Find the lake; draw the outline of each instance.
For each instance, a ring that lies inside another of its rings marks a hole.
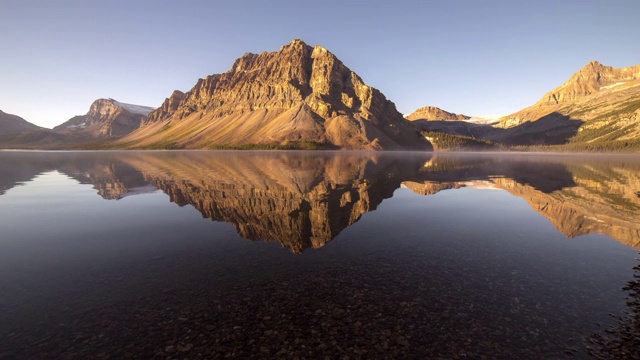
[[[638,303],[626,302],[638,295],[640,232],[640,159],[636,156],[521,154],[460,154],[396,152],[34,152],[0,151],[0,358],[76,359],[171,358],[294,358],[344,359],[393,358],[495,359],[574,358],[638,356]]]

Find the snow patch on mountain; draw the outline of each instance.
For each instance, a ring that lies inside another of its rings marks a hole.
[[[132,113],[147,116],[150,112],[154,110],[154,108],[146,106],[131,104],[126,103],[122,103],[110,98],[109,100],[115,104],[113,105],[119,106]]]

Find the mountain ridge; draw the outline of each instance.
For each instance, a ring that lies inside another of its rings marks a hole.
[[[624,68],[616,68],[604,65],[596,61],[591,61],[571,76],[567,81],[548,92],[536,103],[509,115],[500,118],[497,122],[489,124],[475,123],[471,121],[431,121],[415,120],[416,124],[424,131],[442,133],[458,137],[467,137],[495,142],[505,146],[522,146],[526,148],[579,151],[619,151],[640,150],[640,64]],[[465,140],[460,138],[458,142]]]
[[[453,113],[449,112],[437,107],[433,106],[425,106],[415,110],[414,112],[405,116],[405,118],[412,121],[419,120],[426,120],[431,121],[435,120],[452,121],[457,121],[468,120],[472,118],[466,115]]]
[[[41,127],[31,123],[19,116],[3,112],[4,111],[0,110],[0,134],[8,134],[24,132],[24,131],[41,129]]]
[[[534,121],[555,111],[569,116],[576,111],[572,107],[589,102],[604,94],[609,95],[624,90],[640,86],[640,64],[623,68],[616,68],[604,65],[596,61],[591,61],[572,75],[567,81],[548,92],[538,101],[532,105],[500,119],[500,127],[506,128],[516,126],[528,121]]]

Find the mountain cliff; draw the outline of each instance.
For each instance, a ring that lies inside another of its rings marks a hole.
[[[237,59],[229,71],[199,79],[194,87],[186,93],[176,91],[155,111],[151,112],[140,128],[118,142],[119,146],[131,148],[214,148],[252,144],[281,144],[308,142],[331,148],[356,149],[431,149],[430,145],[419,133],[396,109],[395,105],[376,89],[365,84],[359,76],[348,68],[333,54],[321,46],[312,47],[299,40],[295,40],[275,52],[248,53]]]
[[[0,134],[9,134],[18,133],[30,130],[36,130],[41,128],[29,122],[18,116],[6,113],[0,110]]]
[[[426,106],[417,109],[412,113],[404,117],[410,121],[421,120],[428,120],[430,121],[437,120],[454,121],[467,120],[471,118],[471,117],[461,114],[450,113],[439,108],[434,106]]]
[[[144,106],[122,103],[112,99],[99,99],[93,102],[87,114],[74,117],[62,124],[53,128],[57,133],[80,135],[90,138],[110,138],[119,137],[129,133],[140,126],[141,122],[154,108]]]

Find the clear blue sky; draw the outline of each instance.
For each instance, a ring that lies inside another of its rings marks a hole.
[[[111,97],[119,101],[156,107],[175,89],[187,91],[203,76],[228,71],[236,58],[247,52],[275,51],[295,38],[326,47],[363,78],[366,83],[379,89],[405,114],[425,105],[434,105],[450,111],[473,115],[504,115],[531,104],[593,59],[618,68],[640,63],[640,0],[593,0],[493,1],[481,0],[403,1],[241,1],[185,1],[0,0],[0,110],[18,115],[41,126],[53,127],[76,115],[86,113],[94,99]]]

